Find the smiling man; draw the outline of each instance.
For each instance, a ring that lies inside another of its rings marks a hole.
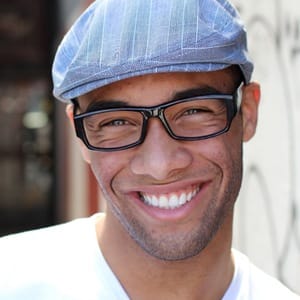
[[[57,52],[53,66],[54,96],[67,103],[67,114],[78,137],[84,159],[90,164],[107,203],[106,211],[88,218],[49,228],[3,238],[0,243],[1,274],[5,275],[0,284],[0,298],[7,299],[118,299],[165,299],[238,300],[300,299],[280,283],[258,269],[242,254],[232,248],[232,229],[234,205],[239,192],[242,178],[242,147],[255,133],[260,95],[259,85],[251,81],[253,66],[248,56],[245,30],[235,8],[225,0],[130,0],[100,0],[94,2],[75,23],[63,40]]]
[[[227,232],[231,226],[233,204],[238,193],[241,177],[241,140],[251,138],[255,128],[257,103],[252,95],[258,87],[255,83],[244,88],[240,86],[241,81],[236,79],[241,77],[237,68],[232,67],[228,69],[206,73],[173,73],[153,74],[125,79],[97,89],[77,98],[74,116],[73,107],[69,105],[68,114],[72,122],[75,114],[75,123],[78,134],[86,144],[82,149],[95,174],[108,202],[108,209],[102,221],[107,229],[103,234],[120,241],[125,231],[130,247],[137,247],[134,253],[141,250],[161,260],[184,260],[199,254],[210,242],[219,229],[226,238],[221,244],[230,236]],[[237,110],[237,102],[241,101],[243,88],[245,101],[242,103],[252,108],[245,111],[244,122]],[[230,249],[228,241],[223,251]],[[228,225],[222,230],[224,221]],[[88,150],[89,147],[96,151]]]

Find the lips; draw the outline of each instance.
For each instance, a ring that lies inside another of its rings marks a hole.
[[[144,193],[140,192],[140,197],[144,203],[152,207],[154,207],[168,210],[169,209],[175,209],[183,206],[187,203],[191,201],[196,194],[200,191],[200,186],[196,186],[198,187],[191,187],[184,190],[179,191],[166,194],[154,194]]]

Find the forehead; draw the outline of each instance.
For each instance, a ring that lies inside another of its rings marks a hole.
[[[122,80],[97,89],[85,95],[79,97],[80,104],[85,106],[93,102],[100,101],[119,100],[127,102],[132,105],[140,105],[144,106],[151,105],[156,105],[171,100],[176,94],[196,88],[206,88],[215,90],[224,93],[231,93],[235,87],[233,71],[229,68],[223,70],[203,73],[197,73],[193,72],[189,73],[170,73],[152,74],[135,77]]]

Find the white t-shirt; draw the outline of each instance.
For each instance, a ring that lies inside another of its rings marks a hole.
[[[105,260],[98,245],[95,228],[95,216],[89,218],[79,219],[60,225],[9,236],[0,239],[0,299],[7,300],[130,300],[120,283],[111,270]],[[235,264],[235,274],[231,284],[222,300],[296,300],[300,298],[292,293],[280,283],[253,266],[245,256],[233,249]]]

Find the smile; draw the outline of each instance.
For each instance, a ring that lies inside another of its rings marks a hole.
[[[140,193],[140,196],[144,203],[150,206],[165,209],[173,209],[178,208],[184,205],[193,199],[194,196],[199,192],[200,188],[199,185],[198,187],[189,189],[184,191],[169,193],[170,194],[154,195],[144,193]]]

